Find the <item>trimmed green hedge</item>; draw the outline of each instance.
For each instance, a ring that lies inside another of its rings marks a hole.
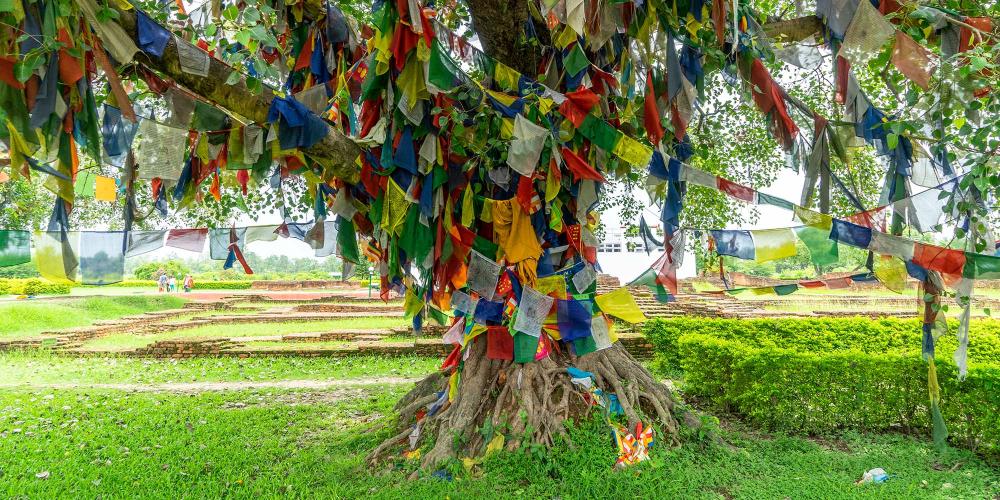
[[[821,434],[842,429],[876,431],[895,429],[929,432],[931,420],[928,413],[927,367],[918,353],[870,353],[846,351],[812,353],[774,347],[752,347],[739,340],[727,340],[697,333],[681,335],[677,340],[680,362],[686,376],[683,388],[688,394],[710,398],[716,404],[743,414],[752,422],[770,430]],[[1000,365],[971,366],[966,380],[959,382],[954,364],[942,358],[937,364],[942,397],[941,409],[953,443],[961,444],[992,455],[1000,454]]]
[[[644,325],[644,334],[655,347],[658,359],[669,369],[681,368],[681,357],[678,347],[678,339],[684,334],[702,334],[722,339],[739,340],[751,347],[774,347],[814,353],[852,351],[874,354],[892,353],[901,354],[920,353],[922,340],[920,319],[903,319],[895,318],[873,319],[859,317],[855,318],[819,318],[735,319],[690,318],[656,319]],[[1000,320],[976,320],[970,324],[969,363],[1000,363]],[[952,354],[957,346],[957,321],[949,321],[949,333],[941,337],[937,344],[939,354]]]
[[[46,280],[36,278],[22,279],[0,279],[0,295],[10,294],[15,295],[65,295],[70,293],[71,286],[67,284],[50,282]]]
[[[242,290],[251,288],[253,281],[199,281],[195,280],[195,290]],[[157,287],[157,282],[150,280],[126,280],[114,285],[121,287]],[[178,287],[181,287],[181,283],[178,281]]]

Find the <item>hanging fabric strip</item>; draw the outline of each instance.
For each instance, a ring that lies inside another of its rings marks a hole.
[[[82,284],[91,285],[106,285],[119,282],[123,280],[125,256],[122,246],[123,232],[117,231],[105,232],[85,231],[80,234],[79,266]]]

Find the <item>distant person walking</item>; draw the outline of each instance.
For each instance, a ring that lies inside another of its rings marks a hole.
[[[176,292],[177,290],[177,278],[173,276],[170,276],[168,283],[168,292]]]
[[[158,283],[158,291],[162,293],[168,291],[168,278],[165,271],[161,269],[159,272]]]
[[[194,286],[194,282],[193,277],[189,274],[184,278],[183,283],[184,291],[185,293],[190,292],[190,291]]]

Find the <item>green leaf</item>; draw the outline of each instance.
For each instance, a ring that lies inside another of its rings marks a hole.
[[[235,5],[231,5],[223,10],[222,14],[225,19],[231,21],[235,22],[238,18],[240,13],[239,8]]]
[[[244,46],[248,45],[253,35],[251,31],[247,29],[244,29],[236,33],[235,37],[237,42]]]
[[[213,23],[211,23],[206,26],[205,31],[205,35],[211,37],[215,35],[217,31],[218,27]]]
[[[232,71],[227,78],[226,83],[226,85],[233,85],[239,82],[241,78],[241,74],[240,73],[236,71]]]
[[[895,149],[898,143],[898,135],[890,132],[887,136],[887,147],[891,150]]]
[[[259,11],[254,7],[248,7],[243,11],[244,20],[249,24],[257,24],[260,20],[261,16]]]

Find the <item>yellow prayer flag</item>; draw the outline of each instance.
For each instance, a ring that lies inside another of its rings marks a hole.
[[[113,202],[116,200],[117,188],[115,180],[112,178],[100,176],[95,176],[95,199],[99,201]]]
[[[622,287],[614,291],[604,294],[596,296],[594,300],[598,307],[605,313],[631,323],[643,322],[647,319],[635,301],[633,297],[626,287]]]
[[[554,41],[557,47],[564,48],[573,43],[577,41],[577,34],[572,29],[568,27],[564,27],[558,36]]]
[[[754,243],[755,251],[755,260],[758,262],[765,262],[794,256],[796,255],[795,236],[794,232],[790,229],[786,228],[779,229],[759,230],[754,230],[750,231]]]
[[[796,205],[793,210],[796,217],[806,225],[823,229],[832,229],[832,217],[826,214],[822,214]]]
[[[535,289],[542,294],[552,296],[556,298],[565,300],[567,296],[567,290],[565,278],[559,274],[546,277],[538,278]]]
[[[907,288],[906,282],[907,272],[904,262],[899,258],[888,255],[877,255],[874,260],[873,264],[875,277],[887,288],[897,293],[904,293]]]
[[[478,324],[474,324],[469,332],[466,333],[463,338],[462,345],[463,347],[467,345],[473,339],[487,331],[487,327],[483,325]]]
[[[500,87],[509,90],[514,91],[518,90],[518,85],[521,74],[512,68],[500,62],[497,61],[494,72],[494,78]]]
[[[652,156],[653,152],[652,148],[641,143],[623,134],[622,133],[614,149],[614,154],[631,165],[636,166],[644,166],[648,165]]]
[[[471,228],[475,220],[474,205],[474,195],[471,188],[465,190],[463,197],[462,204],[461,223],[464,227]]]

